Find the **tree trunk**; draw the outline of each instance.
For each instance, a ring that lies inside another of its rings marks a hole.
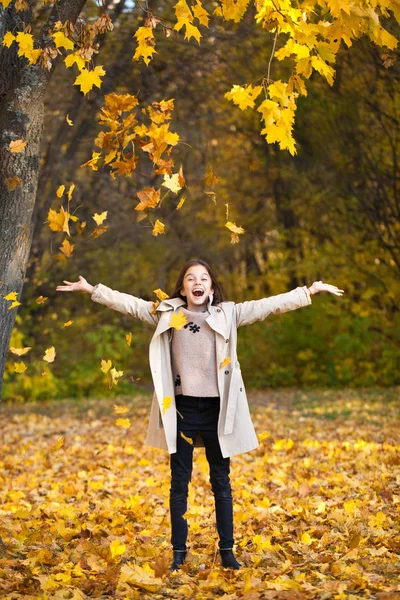
[[[15,43],[9,48],[0,45],[0,292],[1,296],[0,309],[0,401],[2,397],[2,384],[7,352],[18,308],[9,309],[11,303],[3,298],[11,292],[17,292],[17,300],[21,302],[21,297],[32,240],[33,230],[32,216],[36,197],[40,160],[40,148],[43,130],[45,94],[52,72],[44,70],[40,64],[29,66],[26,58],[17,56],[17,48]],[[69,0],[59,2],[53,9],[39,39],[42,46],[49,43],[48,31],[56,20],[75,22],[87,0]],[[6,10],[0,8],[0,43],[6,31],[16,32],[23,29],[22,15],[11,6]],[[10,142],[21,138],[27,144],[20,152],[10,152]],[[21,185],[10,192],[4,180],[18,176],[21,180]],[[25,10],[23,14],[25,24],[33,17]]]

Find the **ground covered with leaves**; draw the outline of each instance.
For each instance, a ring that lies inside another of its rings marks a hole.
[[[169,573],[171,558],[169,507],[169,454],[144,445],[150,400],[145,398],[76,402],[70,401],[1,407],[0,501],[0,598],[31,598],[83,599],[88,598],[167,598],[226,599],[331,599],[370,598],[383,600],[400,597],[400,430],[400,389],[361,390],[307,392],[295,391],[249,394],[249,401],[260,445],[256,450],[231,458],[231,480],[234,498],[235,553],[243,568],[235,572],[220,567],[214,507],[207,462],[202,448],[196,448],[187,515],[189,530],[187,562],[179,572]],[[129,405],[130,428],[117,427],[114,405]]]

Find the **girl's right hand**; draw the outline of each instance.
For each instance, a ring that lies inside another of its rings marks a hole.
[[[56,291],[65,291],[69,292],[74,291],[82,291],[91,294],[95,286],[90,285],[85,278],[79,275],[79,281],[75,282],[71,282],[64,280],[63,281],[66,285],[64,286],[60,285],[56,287]]]

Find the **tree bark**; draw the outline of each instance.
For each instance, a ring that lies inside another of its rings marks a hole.
[[[9,48],[0,45],[0,292],[1,296],[0,309],[0,401],[2,397],[2,385],[7,352],[18,308],[9,309],[10,303],[3,298],[11,292],[17,292],[17,300],[21,302],[26,269],[29,257],[34,226],[32,219],[36,196],[40,163],[40,149],[43,130],[45,94],[55,63],[50,71],[45,70],[38,64],[29,66],[27,58],[18,57],[16,42]],[[56,20],[75,22],[87,0],[63,0],[54,6],[39,38],[39,43],[42,47],[50,42],[48,32]],[[23,30],[24,25],[32,19],[32,15],[29,11],[17,12],[11,4],[6,10],[0,8],[0,43],[6,31],[16,32]],[[10,141],[23,139],[27,143],[21,152],[10,152]],[[8,190],[5,179],[19,176],[22,184],[12,191]]]

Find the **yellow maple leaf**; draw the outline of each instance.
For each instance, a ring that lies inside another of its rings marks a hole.
[[[303,532],[301,536],[301,540],[300,541],[305,544],[310,545],[315,541],[316,541],[316,538],[312,538],[309,534],[308,532]]]
[[[125,337],[128,345],[131,346],[132,338],[132,334],[130,331]]]
[[[185,201],[185,197],[182,196],[180,200],[179,201],[178,205],[176,206],[176,210],[180,210],[183,205]]]
[[[131,424],[129,419],[128,418],[124,419],[120,418],[116,420],[115,424],[119,427],[126,429],[130,428]]]
[[[111,369],[112,363],[112,361],[110,360],[105,361],[107,360],[102,359],[101,362],[101,371],[105,373],[106,373]]]
[[[209,14],[204,8],[199,0],[197,0],[197,1],[196,5],[192,8],[194,16],[199,20],[200,24],[204,25],[204,26],[208,27],[209,15]]]
[[[33,50],[33,44],[34,42],[33,37],[31,34],[23,32],[18,32],[16,36],[16,40],[19,46],[18,55],[23,56],[29,58]]]
[[[189,437],[187,437],[181,430],[180,433],[181,437],[185,440],[190,444],[193,445],[193,439]]]
[[[74,321],[70,320],[66,322],[62,325],[62,328],[70,326],[73,322]]]
[[[139,198],[140,202],[134,209],[138,211],[142,211],[148,208],[152,208],[156,207],[160,200],[160,190],[156,190],[152,187],[147,187],[136,193]]]
[[[58,32],[52,34],[51,36],[57,48],[63,47],[67,50],[72,50],[74,49],[74,45],[73,41],[68,38],[62,31],[58,31]]]
[[[70,201],[71,201],[73,192],[75,188],[76,187],[74,183],[72,184],[71,184],[67,193],[68,199]]]
[[[85,59],[78,53],[80,52],[75,52],[70,54],[69,54],[65,57],[64,62],[67,68],[69,68],[74,64],[76,64],[80,72],[84,68],[85,64]]]
[[[79,85],[81,90],[85,95],[92,89],[94,85],[100,88],[102,82],[101,77],[107,73],[102,66],[96,66],[92,71],[88,71],[85,67],[81,69],[80,75],[75,79],[74,85]]]
[[[103,212],[99,214],[97,213],[94,214],[92,218],[94,219],[97,225],[101,225],[103,222],[107,217],[108,210]]]
[[[27,366],[22,362],[18,363],[14,362],[14,372],[18,373],[22,373],[26,371],[27,370]]]
[[[39,304],[41,304],[45,302],[48,298],[49,297],[45,297],[41,295],[36,299],[36,303]]]
[[[10,142],[9,147],[11,152],[16,153],[20,153],[24,149],[27,144],[27,142],[21,139],[17,139]]]
[[[117,414],[125,414],[129,412],[130,410],[129,406],[121,405],[114,404],[114,413]]]
[[[7,31],[4,36],[2,43],[3,46],[10,47],[15,40],[16,42],[16,37],[9,31]],[[5,9],[12,0],[3,0],[3,6]],[[4,3],[7,2],[5,6]]]
[[[162,185],[170,190],[175,193],[177,193],[182,187],[179,180],[179,173],[176,173],[171,175],[167,174],[164,175],[164,180],[162,184]]]
[[[152,291],[154,292],[159,300],[162,301],[170,297],[164,292],[159,288],[157,289]]]
[[[160,234],[164,234],[165,232],[165,226],[161,221],[157,220],[156,219],[152,232],[153,235],[156,236]]]
[[[158,52],[154,48],[155,43],[153,31],[152,27],[139,27],[134,36],[138,40],[138,45],[132,60],[139,60],[141,57],[147,66],[151,59],[153,54]]]
[[[19,292],[11,292],[2,298],[6,299],[4,300],[16,300],[18,293]]]
[[[12,310],[11,309],[20,305],[22,304],[18,301],[14,301],[8,308],[8,310]]]
[[[112,383],[112,385],[117,385],[118,383],[119,378],[123,375],[123,371],[119,371],[112,367],[112,369],[110,371]]]
[[[9,350],[14,354],[20,356],[25,354],[30,351],[31,348],[32,350],[32,347],[17,348],[10,346]]]
[[[170,396],[165,396],[162,403],[163,405],[162,414],[165,414],[166,410],[171,406],[172,401],[172,397]]]
[[[45,353],[42,359],[49,363],[54,362],[55,356],[56,356],[56,352],[54,346],[51,347],[45,350]]]
[[[64,255],[68,258],[72,256],[73,248],[74,250],[75,245],[70,243],[67,239],[64,239],[61,246],[59,248]]]
[[[52,209],[49,209],[48,214],[48,220],[50,229],[54,231],[63,231],[70,235],[69,224],[69,220],[70,216],[68,212],[65,211],[63,207],[61,207],[59,213]]]
[[[234,102],[242,111],[249,107],[253,107],[256,99],[262,91],[263,87],[259,86],[254,87],[254,89],[252,85],[245,86],[233,85],[232,89],[228,92],[225,93],[224,97]]]
[[[179,312],[174,312],[171,317],[169,324],[170,327],[174,328],[179,331],[187,322],[187,320],[185,316],[182,311],[182,310],[177,311]]]
[[[69,117],[69,114],[67,114],[65,119],[67,123],[69,126],[73,126],[73,122],[72,121]]]
[[[60,198],[61,198],[64,193],[65,189],[65,185],[60,185],[57,190],[56,193],[57,197]]]
[[[120,540],[116,539],[110,543],[110,551],[112,558],[123,554],[126,550],[126,544],[122,543],[118,541]]]
[[[98,170],[98,166],[97,164],[101,156],[101,153],[98,153],[93,151],[92,154],[92,158],[88,161],[80,166],[82,167],[89,166],[93,169],[92,170],[96,171]]]
[[[222,367],[220,368],[223,368],[229,364],[231,363],[231,359],[230,357],[226,357],[222,362],[220,366]]]

